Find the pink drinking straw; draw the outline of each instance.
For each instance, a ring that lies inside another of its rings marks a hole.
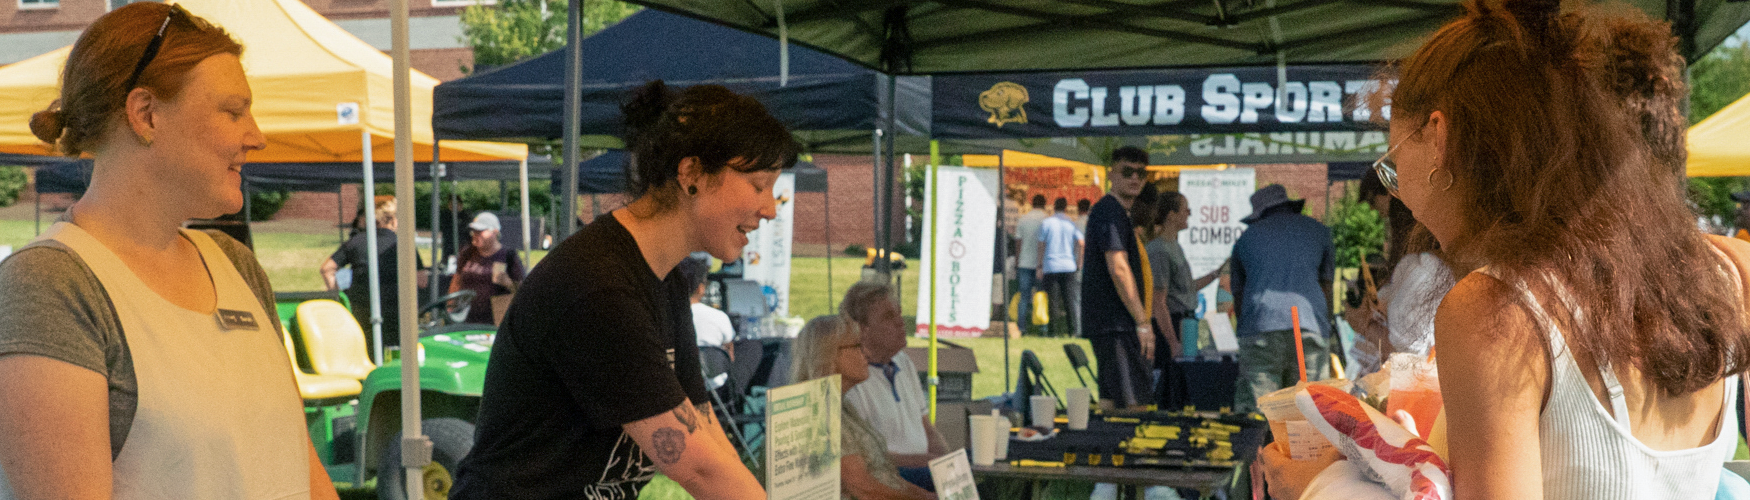
[[[1293,321],[1293,333],[1299,369],[1300,379],[1301,384],[1307,382],[1307,375],[1304,348],[1301,336],[1301,327],[1298,320],[1299,315],[1297,306],[1291,306],[1291,314]]]

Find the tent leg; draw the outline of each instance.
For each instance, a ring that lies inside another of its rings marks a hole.
[[[373,146],[369,130],[361,129],[363,188],[360,203],[362,212],[366,221],[363,231],[367,239],[367,257],[370,304],[371,353],[373,361],[379,366],[383,365],[382,320],[382,307],[380,293],[380,263],[378,257],[379,242],[377,236],[374,213],[375,180],[373,164]]]
[[[35,212],[34,216],[35,228],[35,235],[41,235],[41,206],[40,193],[37,193],[35,200]]]
[[[569,236],[577,230],[577,203],[578,185],[577,166],[579,161],[578,140],[581,111],[581,68],[582,14],[587,0],[571,0],[569,4],[566,40],[564,114],[561,177],[563,182],[561,203],[560,236]]]
[[[881,206],[886,202],[879,196],[874,196],[872,206],[872,218],[871,225],[873,233],[871,247],[877,250],[877,259],[872,263],[875,269],[885,273],[885,268],[880,262],[886,257],[878,251],[883,248],[882,241],[882,233],[878,219],[883,211]],[[883,129],[877,127],[872,136],[873,151],[871,172],[873,177],[872,185],[878,192],[882,183],[882,171],[881,166]]]
[[[1006,202],[1008,198],[1006,187],[1006,170],[1003,151],[999,151],[998,155],[999,191],[998,201],[997,228],[1001,243],[997,245],[996,257],[1001,270],[1001,299],[1000,306],[1001,326],[1000,334],[1003,339],[1004,367],[1004,378],[1003,393],[1012,389],[1010,374],[1011,367],[1008,310],[1009,294],[1007,289],[1008,283],[1008,271],[1006,250],[1008,241],[1006,223]]]
[[[441,230],[440,206],[441,174],[446,170],[440,162],[441,158],[440,140],[434,137],[431,157],[429,182],[431,189],[431,202],[430,231],[432,235],[432,241],[430,270],[435,271],[441,268],[441,260],[444,256],[443,248],[448,242]],[[439,273],[429,272],[427,286],[430,299],[434,300],[441,296]],[[445,316],[440,312],[434,315]]]
[[[833,248],[831,244],[831,227],[830,186],[830,174],[827,190],[823,192],[823,215],[825,219],[825,240],[827,276],[826,280],[827,290],[826,298],[829,314],[836,314],[836,305],[833,287]]]
[[[243,199],[243,209],[242,209],[244,220],[246,226],[253,222],[251,218],[252,214],[252,199],[250,185],[246,177],[241,182],[241,188]]]
[[[519,188],[522,231],[522,246],[523,252],[522,261],[524,266],[528,266],[532,239],[531,231],[529,179],[527,158],[526,157],[519,162]]]

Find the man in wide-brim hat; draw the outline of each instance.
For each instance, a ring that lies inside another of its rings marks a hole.
[[[1329,309],[1335,262],[1335,254],[1331,230],[1318,221],[1301,213],[1306,201],[1290,199],[1283,185],[1270,184],[1251,195],[1252,214],[1241,220],[1249,226],[1234,245],[1231,284],[1238,316],[1236,331],[1240,346],[1239,359],[1241,377],[1236,388],[1235,409],[1253,409],[1257,397],[1296,383],[1300,378],[1293,337],[1295,324],[1300,326],[1309,380],[1321,379],[1328,366]]]

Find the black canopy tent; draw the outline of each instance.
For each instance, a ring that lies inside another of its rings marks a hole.
[[[764,2],[725,2],[714,0],[627,0],[634,3],[776,37],[782,32],[792,41],[892,74],[921,75],[979,72],[1297,64],[1372,63],[1402,58],[1440,25],[1462,14],[1457,0],[1084,0],[1009,2],[978,0],[779,0]],[[1693,62],[1750,20],[1750,4],[1739,0],[1630,0],[1626,2],[1656,19],[1669,20],[1683,41],[1678,51]]]
[[[772,36],[849,59],[891,75],[945,75],[962,73],[1230,66],[1276,66],[1281,75],[1289,64],[1375,63],[1402,58],[1438,26],[1461,14],[1458,0],[1074,0],[1043,2],[998,2],[983,0],[775,0],[768,2],[723,2],[715,0],[626,0],[630,2]],[[1681,39],[1680,52],[1692,62],[1750,20],[1750,3],[1739,0],[1630,0],[1631,4],[1655,17],[1670,20]],[[571,10],[574,21],[582,1],[572,0]],[[881,189],[891,194],[893,175]],[[932,355],[929,372],[933,381],[936,367]]]

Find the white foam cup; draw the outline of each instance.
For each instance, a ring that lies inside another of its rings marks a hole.
[[[993,409],[991,415],[995,420],[995,424],[994,429],[996,433],[995,444],[996,444],[994,458],[999,461],[1007,460],[1007,454],[1010,437],[1011,421],[1006,417],[1001,415],[1000,411]]]
[[[1055,397],[1051,396],[1030,396],[1030,404],[1031,426],[1043,429],[1051,429],[1054,425],[1057,401]]]
[[[998,425],[993,417],[986,415],[970,415],[969,420],[969,430],[972,460],[974,465],[987,466],[994,464],[996,448],[995,437],[995,426]]]
[[[1065,393],[1069,430],[1086,430],[1088,425],[1090,406],[1090,392],[1088,388],[1080,387],[1066,389]]]

